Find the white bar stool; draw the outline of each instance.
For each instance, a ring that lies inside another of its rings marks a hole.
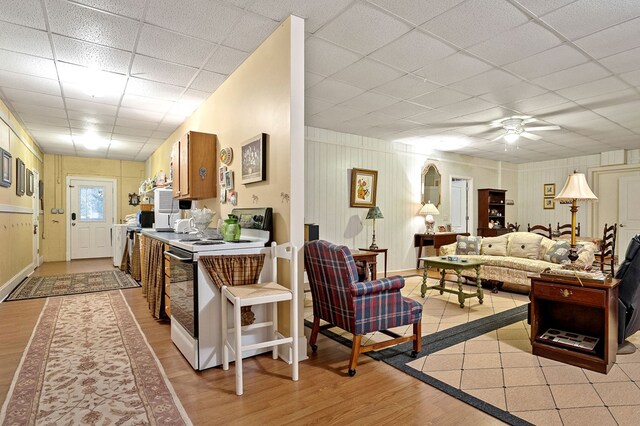
[[[289,344],[289,357],[292,368],[292,381],[298,381],[298,325],[297,316],[298,308],[297,257],[298,249],[290,243],[278,245],[273,241],[270,252],[272,260],[273,277],[277,280],[277,265],[278,259],[288,259],[290,264],[290,272],[291,290],[275,282],[270,282],[239,286],[223,286],[221,302],[223,351],[222,356],[223,370],[229,370],[229,349],[233,352],[235,360],[236,394],[243,395],[242,352],[267,347],[272,347],[272,359],[278,359],[278,345]],[[241,326],[241,307],[271,303],[271,319],[264,322]],[[285,337],[278,332],[278,323],[277,308],[278,302],[291,300],[290,324],[291,337]],[[270,327],[272,339],[267,341],[250,344],[242,346],[242,332],[262,327]],[[233,304],[234,319],[232,328],[228,328],[227,321],[227,302]],[[235,335],[232,343],[228,338],[230,332]]]

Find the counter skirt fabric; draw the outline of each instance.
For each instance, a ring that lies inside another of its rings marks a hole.
[[[164,242],[148,237],[142,236],[142,258],[145,260],[142,266],[142,282],[143,294],[147,299],[148,305],[153,317],[157,319],[167,319],[164,304],[165,285],[164,280]]]
[[[136,281],[141,281],[141,261],[140,252],[141,248],[140,239],[140,233],[134,233],[134,241],[131,256],[130,254],[131,260],[131,264],[130,273],[133,279],[138,280]]]

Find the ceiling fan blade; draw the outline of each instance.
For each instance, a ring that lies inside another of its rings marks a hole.
[[[536,118],[530,117],[528,118],[523,120],[522,123],[522,124],[526,124],[531,123],[539,120]]]
[[[528,131],[534,131],[553,130],[558,130],[562,129],[558,126],[556,125],[548,125],[550,126],[546,126],[528,127],[525,129]]]
[[[531,140],[539,140],[543,138],[539,136],[525,131],[525,132],[520,133],[520,136],[524,137]]]
[[[491,139],[491,142],[494,142],[499,140],[503,138],[504,136],[504,134],[500,134],[500,135],[493,139]]]

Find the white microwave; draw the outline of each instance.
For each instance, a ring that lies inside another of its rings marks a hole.
[[[156,188],[154,191],[154,229],[158,231],[172,231],[174,223],[180,216],[179,205],[179,201],[173,198],[173,192],[171,188],[168,189],[164,188]]]

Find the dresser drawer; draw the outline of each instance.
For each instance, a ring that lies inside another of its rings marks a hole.
[[[533,294],[538,297],[553,300],[563,300],[570,301],[571,303],[595,306],[605,306],[606,296],[606,291],[588,288],[583,288],[570,285],[554,284],[542,284],[537,281],[533,287]]]

